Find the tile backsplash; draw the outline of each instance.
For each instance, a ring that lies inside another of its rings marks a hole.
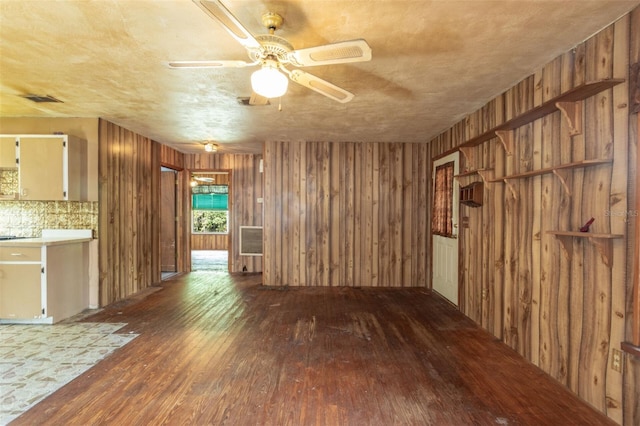
[[[18,191],[19,186],[18,183],[18,171],[11,169],[0,169],[0,196],[9,196],[13,197]]]
[[[0,200],[0,235],[13,235],[21,237],[40,237],[43,229],[92,229],[97,237],[98,217],[98,202],[50,201],[12,201]]]

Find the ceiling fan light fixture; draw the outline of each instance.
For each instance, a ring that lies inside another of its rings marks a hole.
[[[212,143],[206,143],[204,146],[205,151],[210,153],[214,153],[217,152],[218,146]]]
[[[288,87],[288,77],[278,70],[278,66],[276,62],[271,60],[266,60],[263,65],[262,68],[254,72],[251,77],[252,88],[255,93],[266,98],[275,98],[283,96],[286,92]]]

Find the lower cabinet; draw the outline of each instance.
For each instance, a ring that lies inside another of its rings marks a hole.
[[[0,247],[0,318],[7,319],[28,319],[41,318],[43,313],[42,292],[43,294],[42,281],[41,256],[42,249],[35,247]]]
[[[41,276],[41,269],[40,265],[1,264],[0,267],[0,318],[13,319],[30,319],[39,318],[43,315]]]
[[[51,324],[67,318],[80,312],[89,306],[88,275],[88,258],[89,254],[88,243],[72,243],[55,245],[42,245],[38,247],[0,246],[0,323],[36,323]]]

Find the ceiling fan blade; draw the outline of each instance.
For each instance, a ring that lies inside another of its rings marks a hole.
[[[296,50],[288,53],[288,58],[295,66],[312,66],[333,64],[368,61],[371,60],[371,48],[364,39],[356,39],[354,40],[344,41],[320,46]]]
[[[258,41],[254,37],[238,20],[219,0],[193,0],[204,12],[221,23],[225,28],[240,44],[249,49],[261,49],[262,47]]]
[[[171,68],[223,68],[221,67],[239,68],[257,65],[254,63],[236,60],[223,60],[221,61],[171,61],[166,64]]]
[[[297,69],[289,72],[289,75],[292,81],[302,85],[341,103],[346,103],[353,99],[355,95],[341,88],[318,77]]]

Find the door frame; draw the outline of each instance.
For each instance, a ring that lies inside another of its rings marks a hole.
[[[459,186],[455,177],[459,174],[460,160],[460,152],[458,150],[436,157],[432,160],[432,173],[431,177],[432,183],[432,193],[431,206],[433,206],[435,191],[435,176],[436,168],[441,165],[454,161],[454,175],[452,189],[452,237],[444,237],[435,235],[431,232],[431,245],[432,249],[431,256],[431,289],[457,306],[460,307],[459,264],[460,255],[459,248]],[[440,292],[434,287],[435,281],[435,264],[434,259],[436,243],[436,238],[449,238],[455,240],[455,260],[452,264],[455,271],[455,301],[451,300]],[[429,224],[432,232],[431,224]]]
[[[176,173],[176,240],[176,267],[177,273],[183,273],[188,271],[188,265],[186,253],[189,247],[189,240],[185,230],[184,218],[186,213],[184,196],[188,182],[185,178],[185,169],[182,167],[163,162],[160,163],[161,168],[159,173],[162,173],[162,168],[173,169]],[[159,272],[162,269],[160,255],[160,229],[158,229],[156,237],[157,240],[156,245],[158,252],[158,257],[157,266]],[[160,204],[161,195],[158,193],[157,199]],[[160,183],[158,185],[158,192],[162,189]],[[162,206],[157,205],[159,212]],[[160,175],[157,179],[161,179]],[[161,271],[159,275],[161,278]]]
[[[180,236],[178,223],[179,213],[179,201],[180,193],[178,189],[179,181],[179,175],[180,171],[168,166],[162,165],[161,168],[161,183],[160,187],[162,192],[168,188],[163,187],[162,182],[163,173],[173,173],[173,214],[174,218],[172,222],[173,224],[173,230],[174,242],[173,249],[174,267],[175,271],[164,271],[163,264],[162,233],[163,228],[162,223],[163,223],[162,216],[166,211],[167,206],[163,205],[160,206],[160,213],[161,217],[159,234],[160,254],[160,273],[169,272],[175,273],[179,272],[179,262],[178,249]],[[162,196],[161,194],[160,200],[162,200]]]
[[[193,174],[204,173],[226,174],[228,182],[228,232],[226,236],[227,266],[227,272],[232,272],[232,256],[234,244],[233,232],[235,224],[233,212],[233,169],[205,168],[195,168],[187,170],[188,181],[191,181]],[[187,185],[185,222],[189,243],[188,255],[189,261],[189,271],[193,271],[191,261],[193,248],[192,239],[194,234],[192,232],[192,212],[191,189],[190,185]]]

